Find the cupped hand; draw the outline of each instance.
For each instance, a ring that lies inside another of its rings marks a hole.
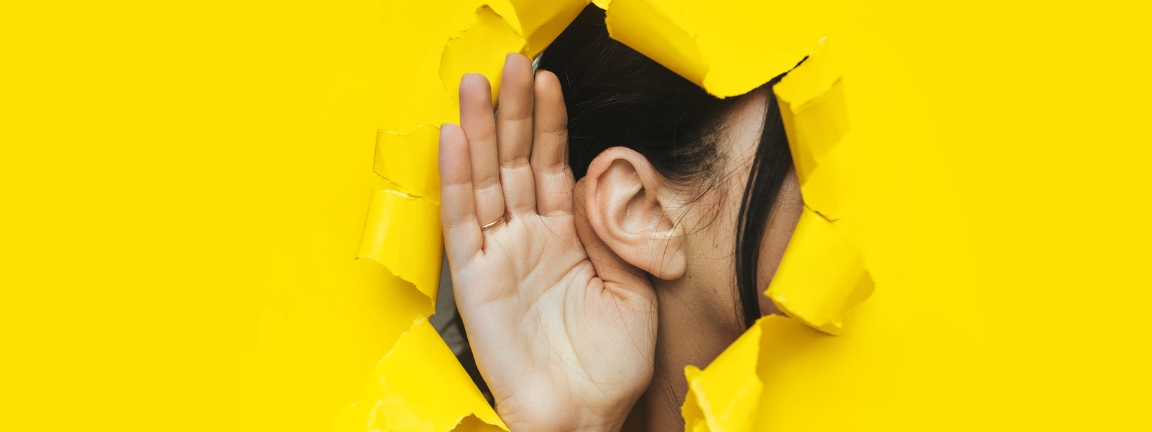
[[[489,83],[481,74],[465,75],[460,86],[461,126],[444,124],[440,136],[441,216],[457,305],[479,368],[496,401],[497,412],[512,430],[618,430],[631,408],[651,381],[656,333],[656,297],[645,274],[623,262],[599,241],[583,214],[582,184],[576,184],[567,163],[567,116],[557,76],[544,70],[533,76],[531,62],[522,55],[508,55],[497,110],[494,115]]]

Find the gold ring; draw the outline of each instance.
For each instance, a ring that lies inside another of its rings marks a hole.
[[[501,218],[482,226],[480,230],[484,231],[495,226],[500,224],[504,222],[505,220],[502,216]]]

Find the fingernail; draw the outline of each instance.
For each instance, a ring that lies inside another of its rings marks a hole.
[[[489,82],[486,76],[480,73],[471,72],[473,73],[468,73],[464,75],[461,80],[462,85],[470,76],[474,80],[479,80],[487,84],[490,83]]]

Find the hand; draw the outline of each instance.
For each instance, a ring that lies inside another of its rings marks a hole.
[[[557,76],[544,70],[533,77],[530,61],[522,55],[507,56],[498,113],[493,114],[489,82],[480,74],[465,75],[460,88],[461,128],[448,123],[442,126],[440,141],[441,210],[444,235],[457,304],[479,369],[495,397],[497,412],[512,430],[619,430],[630,409],[651,381],[656,333],[656,297],[645,274],[622,261],[601,243],[583,215],[582,183],[576,185],[567,163],[567,116]]]

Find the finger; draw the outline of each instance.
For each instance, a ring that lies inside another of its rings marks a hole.
[[[470,158],[465,135],[459,126],[452,124],[441,125],[438,163],[441,181],[441,201],[440,210],[446,250],[451,265],[458,265],[474,256],[482,247],[483,241],[474,207],[474,196]]]
[[[509,216],[514,217],[518,214],[535,210],[536,197],[532,170],[529,164],[529,157],[532,150],[533,128],[533,74],[531,62],[527,57],[519,54],[508,54],[503,72],[496,123],[501,181],[503,193]]]
[[[535,179],[537,213],[545,216],[557,214],[572,214],[572,205],[573,175],[567,162],[567,115],[559,80],[552,72],[541,71],[536,75],[535,90],[533,145],[531,156],[531,164]]]
[[[472,177],[476,209],[476,216],[482,225],[496,221],[504,216],[505,210],[503,195],[501,188],[497,155],[497,141],[490,86],[486,78],[479,74],[466,74],[462,79],[460,90],[460,114],[461,126],[467,139],[471,159]]]

